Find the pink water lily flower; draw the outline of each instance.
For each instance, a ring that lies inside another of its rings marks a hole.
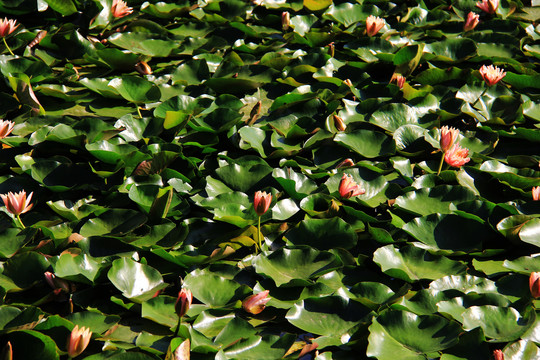
[[[366,20],[366,29],[367,35],[371,37],[377,34],[385,24],[385,23],[384,19],[370,15]]]
[[[537,186],[532,188],[532,196],[534,201],[538,201],[540,198],[540,186]]]
[[[2,194],[0,195],[8,211],[12,214],[17,216],[21,214],[25,213],[30,210],[34,206],[30,202],[34,193],[32,191],[27,198],[26,193],[24,190],[18,193],[14,193],[10,192],[7,194]]]
[[[122,0],[113,0],[113,3],[111,9],[112,15],[116,18],[120,18],[130,14],[134,11],[133,10],[132,8],[127,6],[127,4]]]
[[[71,358],[77,357],[79,355],[84,351],[90,342],[92,333],[89,328],[83,327],[79,328],[79,326],[75,325],[68,340],[67,344],[67,348],[68,356]]]
[[[447,164],[454,167],[460,167],[469,162],[470,158],[467,157],[469,152],[469,150],[465,148],[461,148],[458,144],[454,144],[450,150],[445,153],[444,158]]]
[[[343,174],[342,178],[339,185],[339,191],[341,198],[348,199],[352,197],[364,194],[365,192],[353,179],[351,175]]]
[[[16,25],[16,20],[4,18],[5,19],[0,19],[0,37],[5,37],[13,32],[20,24]]]
[[[489,66],[483,65],[480,69],[479,71],[482,77],[488,86],[490,86],[494,85],[499,82],[499,81],[505,77],[506,73],[501,69],[492,65]]]
[[[0,139],[2,139],[8,136],[12,131],[15,124],[13,122],[6,120],[0,120]]]
[[[480,1],[476,3],[476,7],[477,7],[485,12],[489,14],[495,14],[497,9],[499,5],[499,0],[482,0],[480,3]]]

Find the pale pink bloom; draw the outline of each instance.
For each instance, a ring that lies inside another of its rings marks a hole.
[[[476,7],[477,7],[487,13],[491,14],[495,14],[496,11],[499,5],[499,0],[482,0],[480,3],[480,1],[476,3]]]
[[[454,144],[450,150],[445,153],[444,158],[447,164],[454,167],[460,167],[470,161],[470,158],[466,157],[468,156],[469,150],[465,148],[461,148],[458,144]]]
[[[265,307],[267,302],[272,299],[268,297],[269,293],[269,289],[256,294],[252,295],[247,298],[242,302],[242,306],[244,310],[252,314],[258,314],[263,311]]]
[[[472,30],[478,25],[479,21],[479,15],[471,11],[468,15],[464,25],[463,31],[470,31]]]
[[[0,37],[5,37],[13,32],[19,25],[16,25],[16,20],[10,19],[8,21],[7,17],[2,20],[1,18],[0,21]]]
[[[540,186],[537,186],[532,188],[532,194],[533,200],[538,201],[540,198]]]
[[[480,69],[479,71],[482,77],[489,86],[495,85],[497,83],[503,78],[505,77],[506,73],[501,69],[492,65],[489,66],[483,65]]]
[[[78,325],[75,325],[68,340],[67,344],[67,348],[68,356],[71,358],[77,357],[79,355],[85,350],[89,343],[91,339],[92,332],[88,328],[84,327],[79,328]]]
[[[22,214],[30,210],[34,206],[30,203],[33,193],[32,191],[27,198],[26,193],[24,190],[18,193],[14,193],[10,192],[7,195],[5,194],[0,195],[7,209],[11,214],[18,215]]]
[[[377,34],[385,24],[385,23],[384,19],[370,15],[366,20],[366,29],[367,35],[371,37]]]
[[[396,83],[397,86],[401,89],[402,89],[405,83],[406,79],[402,74],[397,73],[393,73],[393,74],[390,80],[390,83]]]
[[[349,174],[343,174],[342,178],[339,185],[339,191],[341,198],[348,199],[352,197],[364,194],[365,192],[353,179]]]
[[[116,18],[120,18],[130,14],[134,11],[133,10],[132,8],[127,6],[127,4],[122,0],[113,0],[113,3],[111,9],[112,15]]]
[[[443,126],[440,130],[441,134],[440,135],[440,145],[442,152],[446,152],[453,146],[459,135],[459,130],[452,127],[449,128],[448,126]]]
[[[258,216],[261,216],[268,211],[269,208],[272,201],[272,194],[267,194],[266,192],[258,191],[257,191],[254,196],[254,209]]]
[[[12,131],[15,124],[13,122],[6,120],[0,120],[0,139],[2,139],[9,135]]]

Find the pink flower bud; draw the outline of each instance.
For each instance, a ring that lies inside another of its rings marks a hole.
[[[266,192],[258,191],[257,191],[254,196],[254,205],[255,211],[259,217],[260,216],[261,216],[268,211],[269,208],[272,201],[272,194],[267,194]]]
[[[531,294],[534,298],[539,298],[540,296],[540,272],[532,272],[530,275],[529,281],[529,285]]]
[[[188,289],[182,288],[178,295],[177,300],[175,304],[175,310],[176,314],[180,317],[184,316],[188,311],[191,305],[193,300],[193,296],[191,291]]]
[[[453,146],[459,135],[459,130],[452,127],[449,128],[448,126],[443,126],[440,130],[440,145],[442,152],[446,152]]]
[[[471,11],[472,12],[469,12],[466,20],[464,26],[463,31],[470,31],[472,30],[478,25],[479,21],[479,15]]]

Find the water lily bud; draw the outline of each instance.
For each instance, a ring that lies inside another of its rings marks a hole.
[[[134,67],[137,72],[142,75],[150,75],[152,74],[152,70],[150,66],[144,61],[139,61]]]
[[[489,14],[495,14],[497,9],[499,5],[499,0],[482,0],[480,3],[480,1],[476,3],[476,7],[480,8],[480,9]]]
[[[540,197],[540,186],[537,186],[532,188],[532,196],[534,201],[538,201]]]
[[[496,350],[494,350],[493,355],[494,360],[504,360],[504,355],[502,351],[498,349]]]
[[[180,317],[184,316],[188,311],[192,303],[193,297],[192,292],[188,289],[183,288],[179,293],[175,305],[175,310],[176,314]]]
[[[269,208],[272,201],[272,194],[267,194],[266,192],[258,191],[257,191],[254,196],[254,209],[258,216],[261,216],[268,211]]]
[[[45,279],[48,284],[53,290],[57,290],[58,289],[66,293],[67,293],[71,292],[72,288],[69,282],[63,279],[56,277],[54,273],[48,272],[44,272]]]
[[[452,148],[445,153],[444,158],[447,164],[451,166],[459,168],[470,161],[470,158],[466,157],[468,156],[469,150],[465,148],[461,148],[458,144],[454,144]]]
[[[452,127],[449,128],[448,126],[443,126],[440,130],[440,145],[442,152],[446,152],[453,146],[459,135],[459,130]]]
[[[290,23],[290,16],[289,12],[285,11],[283,12],[282,13],[281,18],[282,24],[282,28],[284,31],[289,29]]]
[[[364,194],[365,192],[353,179],[351,175],[343,174],[342,178],[339,185],[339,191],[341,198],[348,199],[352,197]]]
[[[490,86],[494,85],[500,81],[501,79],[505,77],[506,73],[501,69],[492,65],[488,66],[483,65],[480,69],[479,71],[482,77],[488,86]]]
[[[479,15],[471,11],[468,15],[464,25],[463,31],[467,32],[472,30],[478,25],[479,21]]]
[[[268,297],[269,291],[268,289],[257,294],[250,296],[243,301],[242,304],[243,309],[248,312],[255,315],[260,313],[265,309],[266,303],[272,299]]]
[[[78,325],[75,325],[68,340],[67,347],[68,357],[73,358],[81,354],[85,350],[89,343],[91,339],[92,332],[88,328],[84,327],[79,328]]]
[[[16,25],[17,20],[9,19],[8,21],[7,17],[3,19],[0,19],[0,37],[5,37],[13,32],[20,24]]]
[[[344,131],[346,130],[346,126],[342,118],[336,115],[333,115],[334,125],[338,131]]]
[[[34,192],[30,193],[28,197],[26,197],[26,193],[23,189],[23,191],[16,193],[9,192],[8,194],[4,194],[0,195],[6,207],[8,212],[12,214],[17,216],[26,212],[30,210],[34,206],[30,203],[33,193]]]
[[[366,29],[367,35],[371,37],[377,34],[384,25],[385,25],[385,21],[381,18],[370,15],[366,20]]]
[[[540,272],[532,272],[530,275],[529,281],[529,285],[531,294],[534,298],[539,298],[540,296]]]
[[[12,131],[15,124],[13,122],[6,120],[0,120],[0,139],[3,139],[9,135]]]
[[[354,166],[354,163],[352,159],[348,158],[340,162],[336,167],[336,169],[338,169],[342,167],[350,167]]]

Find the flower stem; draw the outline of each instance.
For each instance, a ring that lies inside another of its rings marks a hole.
[[[137,104],[136,106],[137,111],[139,118],[143,119],[142,118],[142,117],[139,106]]]
[[[444,161],[445,154],[443,151],[440,163],[438,169],[437,176],[439,175],[442,169],[442,168]]]
[[[181,325],[182,321],[182,319],[180,316],[179,318],[176,330],[175,331],[174,337],[177,337],[178,335],[179,329]]]
[[[261,234],[260,230],[261,224],[261,218],[259,215],[258,220],[258,230],[257,234],[258,242],[258,248],[261,252],[262,251],[262,247]]]
[[[12,56],[14,56],[14,54],[8,45],[6,41],[5,37],[3,37],[3,41],[7,49]]]
[[[25,230],[25,226],[22,221],[20,217],[20,215],[16,215],[16,217],[20,224],[23,230],[24,228]]]
[[[477,99],[471,106],[474,107],[479,100],[480,100],[483,95],[485,95],[485,94],[488,89],[488,87],[486,87],[481,94]]]

